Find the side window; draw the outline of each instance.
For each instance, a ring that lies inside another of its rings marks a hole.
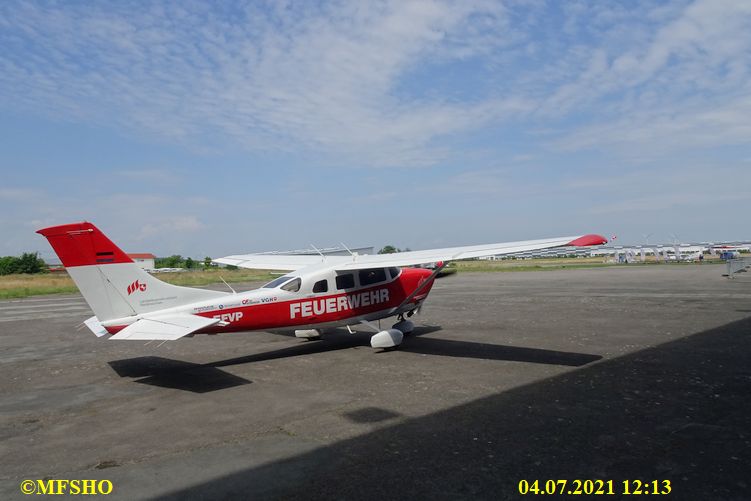
[[[291,292],[295,292],[299,291],[301,284],[301,280],[300,278],[296,278],[283,286],[282,285],[281,289]]]
[[[399,268],[395,267],[390,267],[389,270],[390,275],[392,279],[393,279],[397,278],[400,273],[401,270]]]
[[[364,286],[380,282],[386,281],[385,269],[381,268],[374,269],[367,269],[359,271],[359,275],[360,285]]]
[[[347,273],[349,274],[336,275],[336,283],[337,289],[349,289],[354,287],[354,275]]]
[[[328,283],[326,279],[319,281],[314,284],[312,292],[315,293],[320,293],[327,292],[328,290]]]

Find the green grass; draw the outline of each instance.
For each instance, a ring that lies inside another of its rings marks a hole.
[[[72,280],[68,277],[67,273],[56,274],[47,274],[29,275],[19,274],[0,276],[0,299],[7,299],[27,297],[34,295],[38,295],[76,292],[77,289]]]
[[[176,285],[185,286],[200,286],[221,283],[222,279],[229,283],[233,283],[255,281],[269,281],[279,276],[279,274],[273,274],[267,271],[261,270],[239,269],[234,270],[226,269],[217,269],[190,271],[173,273],[158,273],[154,274],[155,277],[165,282]]]
[[[38,295],[60,294],[77,292],[78,289],[70,278],[67,273],[49,273],[47,274],[28,275],[22,274],[0,276],[0,299],[8,299],[21,298]],[[229,283],[256,281],[269,281],[277,276],[266,271],[240,269],[236,270],[224,269],[212,269],[170,273],[155,274],[156,277],[165,282],[183,286],[199,286],[220,283],[222,278]]]

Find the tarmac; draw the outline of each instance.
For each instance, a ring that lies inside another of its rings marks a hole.
[[[336,331],[315,342],[262,332],[204,336],[167,343],[111,342],[76,326],[92,314],[79,295],[51,296],[0,302],[0,500],[24,499],[19,486],[24,479],[109,479],[114,487],[107,499],[404,499],[521,499],[519,481],[613,479],[616,493],[599,497],[621,499],[623,481],[670,481],[673,499],[751,500],[751,277],[725,278],[720,265],[666,265],[511,273],[463,273],[439,279],[419,316],[414,317],[417,328],[398,350],[378,353],[369,347],[370,332]]]

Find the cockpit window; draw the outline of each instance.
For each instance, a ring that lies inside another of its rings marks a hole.
[[[345,274],[337,275],[335,280],[337,289],[350,289],[355,287],[354,279],[354,275],[350,273]]]
[[[359,273],[360,285],[364,286],[381,282],[386,281],[385,269],[381,268],[377,268],[373,269],[368,269],[360,270]]]
[[[301,279],[299,278],[295,278],[295,279],[287,283],[280,288],[284,290],[291,292],[296,292],[300,290],[301,284]]]
[[[399,268],[395,267],[390,267],[389,270],[390,275],[392,279],[393,279],[397,278],[400,273],[401,270]]]
[[[284,275],[284,276],[279,277],[263,286],[262,288],[275,288],[279,286],[293,278],[294,277],[292,277],[288,275]]]

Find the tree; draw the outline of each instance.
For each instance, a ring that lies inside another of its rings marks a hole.
[[[155,266],[158,268],[175,268],[184,266],[184,261],[181,255],[173,255],[168,257],[162,258],[157,258],[155,261]]]
[[[195,263],[193,259],[189,257],[185,260],[185,268],[187,269],[191,269],[195,267]]]
[[[19,262],[19,258],[14,256],[6,256],[1,258],[0,259],[0,275],[6,275],[13,274],[18,272]]]
[[[212,267],[212,261],[211,257],[207,256],[206,256],[203,261],[204,269],[208,269]]]
[[[19,264],[17,273],[31,274],[40,273],[45,270],[46,264],[43,260],[39,258],[38,253],[28,253],[23,253],[19,259]]]

